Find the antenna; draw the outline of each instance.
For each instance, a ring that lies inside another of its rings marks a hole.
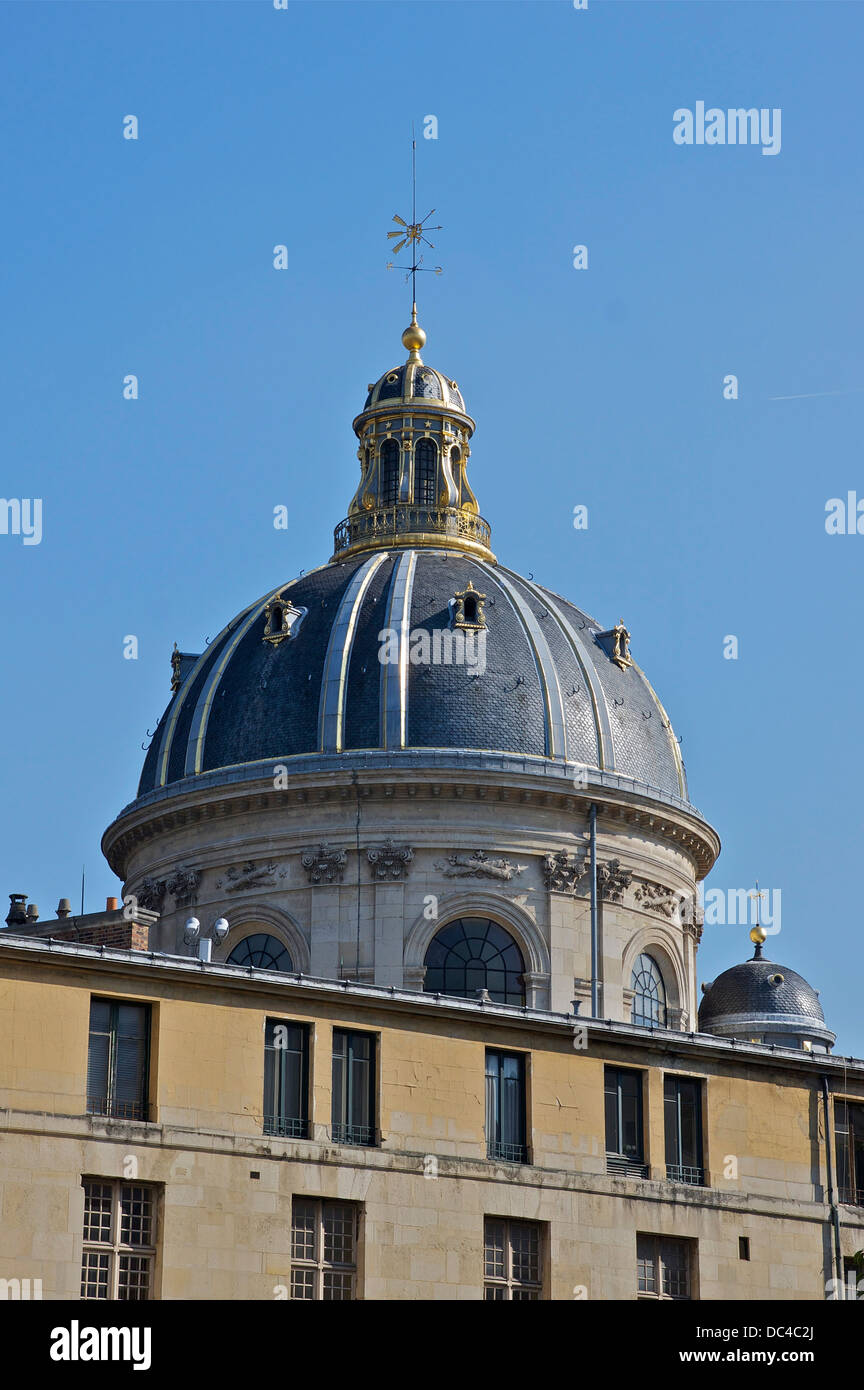
[[[81,915],[84,916],[84,904],[85,882],[85,867],[82,863],[81,895]]]

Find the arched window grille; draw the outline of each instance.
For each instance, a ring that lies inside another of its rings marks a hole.
[[[521,951],[509,933],[495,922],[488,919],[461,918],[448,924],[439,931],[430,944],[425,957],[424,991],[466,998],[476,998],[478,989],[486,989],[494,1002],[520,1005],[525,1003],[523,975],[525,967]]]
[[[382,506],[396,506],[398,499],[400,472],[400,447],[398,442],[392,439],[384,441],[381,448],[380,465],[380,501]]]
[[[420,505],[433,506],[436,500],[435,480],[436,476],[437,448],[433,440],[422,439],[417,442],[415,453],[415,502]]]
[[[257,933],[242,939],[234,948],[227,959],[227,963],[269,970],[292,972],[294,968],[291,957],[287,949],[280,940],[269,934]]]
[[[640,954],[634,964],[631,979],[631,988],[634,992],[631,1019],[632,1023],[641,1026],[666,1026],[667,1020],[666,990],[661,972],[656,962],[650,955]]]

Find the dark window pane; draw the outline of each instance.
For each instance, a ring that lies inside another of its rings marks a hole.
[[[490,1156],[514,1162],[527,1162],[526,1137],[526,1106],[524,1057],[488,1051],[486,1055],[486,1126],[488,1151]]]
[[[276,938],[266,933],[257,933],[243,939],[231,952],[226,963],[261,969],[289,972],[294,970],[292,959],[286,947]]]
[[[435,483],[437,451],[435,443],[431,440],[422,439],[417,442],[415,453],[415,502],[421,505],[434,506],[436,502]]]
[[[264,1132],[283,1136],[304,1138],[308,1136],[308,1030],[305,1026],[269,1019],[266,1021],[265,1038]]]
[[[380,501],[382,506],[395,506],[398,500],[398,493],[400,477],[400,446],[395,440],[386,440],[381,447],[380,474]]]
[[[495,1002],[521,1005],[525,1003],[523,976],[525,966],[520,950],[508,932],[490,919],[466,918],[449,923],[437,933],[426,953],[424,991],[448,994],[457,997],[476,998],[478,989],[486,988]]]
[[[367,1034],[356,1033],[336,1029],[333,1035],[332,1092],[332,1137],[338,1142],[370,1145],[375,1142],[374,1078],[374,1038]]]
[[[614,1068],[606,1068],[605,1077],[606,1152],[620,1155],[635,1163],[641,1163],[643,1158],[642,1073]]]

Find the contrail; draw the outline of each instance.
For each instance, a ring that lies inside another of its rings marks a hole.
[[[800,399],[805,399],[829,396],[836,396],[864,391],[864,387],[813,393],[808,393],[797,395],[774,396],[766,399],[774,401]]]

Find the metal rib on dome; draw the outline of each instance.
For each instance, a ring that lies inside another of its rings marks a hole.
[[[674,739],[650,685],[635,665],[624,671],[611,659],[599,625],[567,601],[515,573],[454,550],[405,548],[365,553],[343,563],[330,563],[272,591],[233,619],[195,663],[162,718],[142,774],[140,794],[203,773],[319,755],[360,750],[485,752],[579,765],[622,776],[685,802]],[[472,593],[486,596],[482,671],[446,657],[454,633],[457,596]],[[268,635],[266,609],[277,596],[306,613],[290,637],[275,644]],[[414,639],[426,632],[434,654],[417,660]],[[393,660],[381,661],[382,631],[393,633]]]

